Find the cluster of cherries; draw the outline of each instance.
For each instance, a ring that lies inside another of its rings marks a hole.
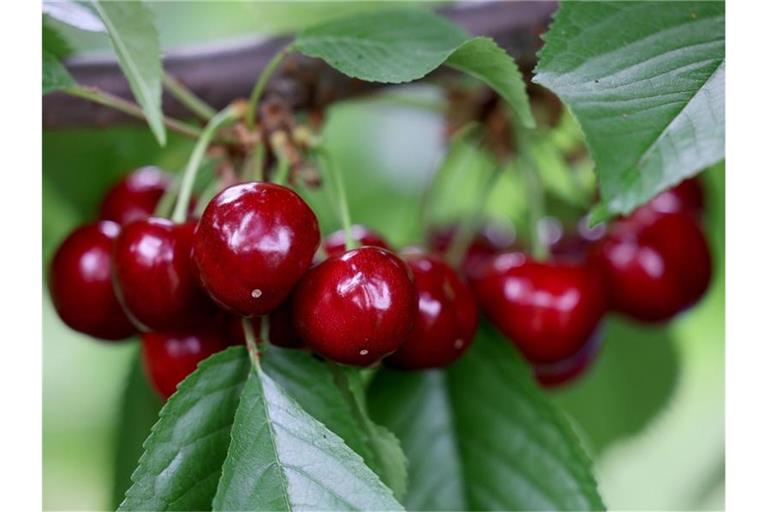
[[[141,332],[144,366],[158,393],[167,398],[202,359],[230,345],[246,343],[241,318],[249,318],[256,332],[267,317],[269,341],[278,346],[306,349],[331,361],[364,367],[380,362],[405,370],[445,367],[457,359],[472,342],[478,325],[478,306],[532,363],[539,381],[546,386],[566,382],[587,367],[597,349],[597,327],[608,308],[644,321],[664,321],[699,300],[711,276],[708,245],[697,223],[703,203],[698,182],[686,181],[655,199],[629,217],[618,221],[596,241],[591,230],[552,245],[552,260],[537,262],[515,248],[513,239],[476,234],[458,270],[453,268],[440,256],[450,244],[454,231],[436,231],[426,251],[410,247],[395,254],[381,236],[359,225],[349,232],[357,248],[347,249],[345,232],[335,232],[321,241],[317,220],[309,206],[291,189],[271,183],[251,182],[229,186],[212,199],[199,218],[179,223],[152,215],[170,185],[170,177],[151,166],[135,171],[113,187],[104,198],[99,221],[78,228],[61,244],[52,261],[50,288],[53,303],[62,320],[73,329],[104,340],[122,340]]]

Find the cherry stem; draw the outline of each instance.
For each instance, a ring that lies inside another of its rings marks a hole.
[[[188,207],[191,196],[192,190],[198,170],[205,154],[206,149],[219,129],[227,124],[232,122],[242,115],[242,110],[239,105],[230,105],[230,106],[216,114],[209,122],[203,130],[195,146],[185,169],[181,184],[177,201],[171,219],[175,222],[179,223],[184,222],[187,216]]]
[[[252,90],[249,101],[245,117],[246,126],[251,129],[253,128],[259,101],[270,78],[274,72],[281,63],[285,57],[292,49],[293,44],[289,44],[276,53],[260,74]]]
[[[446,252],[446,260],[456,268],[460,265],[473,239],[473,233],[481,219],[491,193],[498,179],[502,175],[501,170],[497,167],[493,167],[490,171],[483,184],[481,192],[478,196],[472,211],[458,226]]]
[[[533,258],[537,260],[547,260],[550,256],[550,251],[545,241],[541,239],[539,228],[540,220],[544,217],[546,208],[544,191],[538,169],[530,149],[532,142],[531,131],[516,123],[515,130],[519,155],[518,163],[522,168],[528,202],[528,225],[530,248]]]
[[[246,162],[242,178],[247,181],[251,180],[256,181],[264,181],[265,146],[260,142],[254,149]]]
[[[114,109],[139,119],[146,121],[146,117],[142,109],[136,104],[93,87],[81,86],[78,85],[64,90],[67,94],[94,102]],[[170,117],[164,115],[163,120],[164,125],[169,129],[191,138],[197,138],[201,135],[201,131],[197,128],[191,125]]]
[[[290,164],[286,156],[279,151],[276,152],[277,159],[277,163],[272,181],[274,183],[279,185],[283,185],[286,183],[290,169]]]
[[[351,223],[351,219],[345,186],[342,174],[326,149],[318,146],[317,150],[324,162],[324,167],[330,172],[333,181],[335,185],[336,197],[339,207],[339,211],[345,238],[345,249],[348,251],[357,248],[359,245],[352,235]]]
[[[167,73],[163,73],[162,82],[164,86],[179,102],[204,121],[208,121],[216,114],[216,110],[209,105],[191,91],[174,77]]]
[[[258,369],[260,368],[260,356],[256,338],[251,321],[247,318],[242,318],[242,326],[246,342],[246,345],[249,355],[254,367]],[[266,317],[262,319],[262,330],[267,321]],[[262,345],[264,345],[263,340],[262,341]]]

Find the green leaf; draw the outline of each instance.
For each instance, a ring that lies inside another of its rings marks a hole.
[[[258,367],[249,373],[232,430],[232,440],[213,504],[214,510],[290,510],[307,508],[325,510],[402,510],[390,491],[365,464],[362,458],[347,446],[343,440],[306,412],[270,377]]]
[[[129,83],[132,92],[145,114],[149,125],[160,145],[165,145],[166,135],[161,104],[162,92],[162,79],[163,73],[158,33],[155,27],[151,11],[142,2],[135,0],[120,2],[114,2],[97,0],[93,4],[107,29],[121,67]]]
[[[634,435],[642,431],[656,415],[663,411],[676,388],[680,362],[673,340],[668,330],[653,326],[643,326],[616,318],[608,318],[602,333],[603,347],[593,368],[570,387],[553,391],[552,398],[580,427],[579,431],[584,436],[595,453],[600,453],[617,440]]]
[[[72,53],[72,48],[64,37],[53,27],[52,27],[48,17],[44,15],[43,17],[42,34],[42,41],[43,49],[47,51],[51,54],[60,59],[64,59]]]
[[[151,431],[162,405],[160,398],[147,381],[142,365],[141,357],[137,354],[131,366],[122,400],[119,409],[118,432],[115,442],[116,453],[113,489],[113,508],[117,508],[125,497],[125,493],[131,485],[131,475],[138,463],[139,459],[143,452],[143,443]]]
[[[344,368],[322,362],[305,352],[270,346],[262,361],[264,369],[308,414],[316,419],[341,438],[349,447],[363,458],[366,463],[393,492],[396,498],[401,498],[405,493],[407,481],[406,459],[398,441],[393,434],[371,420],[366,408],[364,391],[359,370]]]
[[[582,127],[596,167],[602,202],[595,214],[597,221],[615,214],[625,214],[667,188],[724,158],[724,90],[725,74],[724,2],[563,2],[547,34],[534,81],[548,87],[570,106]]]
[[[483,326],[469,352],[448,370],[416,373],[381,371],[372,384],[369,397],[373,416],[394,431],[401,440],[410,462],[410,485],[404,504],[409,509],[455,510],[575,510],[604,508],[591,472],[591,465],[565,418],[547,399],[533,382],[530,371],[510,345],[489,327]]]
[[[491,39],[482,37],[472,39],[460,28],[446,19],[426,10],[418,9],[397,9],[375,12],[331,21],[304,31],[296,38],[295,47],[304,54],[321,59],[348,76],[368,81],[391,83],[409,82],[423,77],[441,65],[446,64],[478,78],[494,89],[509,103],[523,125],[532,128],[534,123],[522,77],[513,59]]]
[[[43,96],[54,91],[64,89],[75,86],[76,84],[73,78],[56,56],[45,49],[42,50],[42,73],[43,79],[42,86]]]
[[[230,434],[242,388],[250,367],[250,362],[243,347],[233,347],[210,357],[201,363],[196,371],[184,380],[160,412],[160,416],[145,444],[145,450],[132,477],[133,483],[119,509],[124,511],[209,510],[214,496],[230,441]]]
[[[522,76],[513,58],[490,38],[478,37],[464,43],[450,55],[446,62],[450,66],[466,73],[485,82],[502,96],[509,104],[522,125],[528,128],[534,128],[535,124],[525,86]]]

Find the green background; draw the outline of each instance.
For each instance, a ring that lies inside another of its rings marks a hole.
[[[603,353],[592,371],[572,388],[551,393],[569,414],[595,460],[597,478],[606,504],[612,509],[723,509],[724,487],[724,170],[721,165],[704,173],[708,204],[705,222],[713,250],[716,274],[705,300],[666,327],[640,328],[611,318],[606,327]],[[116,344],[100,343],[65,328],[53,311],[46,290],[43,313],[43,496],[45,509],[109,509],[119,399],[137,343]],[[441,117],[430,111],[371,102],[349,102],[332,108],[324,135],[346,178],[353,220],[377,228],[396,244],[411,243],[416,232],[414,221],[421,190],[443,154]],[[167,148],[159,149],[146,127],[134,126],[108,129],[46,131],[43,135],[43,252],[46,265],[60,240],[77,225],[95,217],[101,195],[119,176],[140,165],[155,164],[175,172],[181,169],[191,149],[191,142],[171,135]],[[178,2],[153,5],[164,48],[226,37],[294,30],[328,16],[359,9],[376,8],[375,4],[311,4]],[[470,155],[453,166],[435,210],[444,219],[468,209],[480,182],[477,160]],[[504,219],[517,218],[525,202],[511,180],[502,183],[489,202],[489,213]],[[79,33],[65,28],[61,30],[77,50],[109,48],[104,36]],[[337,228],[338,222],[323,193],[307,195],[319,215],[324,233]],[[406,93],[434,99],[437,93],[427,85],[407,89]]]

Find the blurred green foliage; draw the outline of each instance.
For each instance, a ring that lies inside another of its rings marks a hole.
[[[602,357],[588,375],[569,389],[552,392],[553,399],[567,411],[595,460],[598,481],[608,508],[657,509],[723,508],[724,459],[724,167],[719,166],[704,173],[708,203],[706,223],[716,262],[712,286],[704,301],[665,328],[636,329],[615,318],[608,323]],[[43,474],[44,509],[105,509],[111,507],[116,428],[125,411],[119,411],[121,394],[137,348],[136,343],[112,344],[95,341],[68,330],[57,318],[46,295],[43,313]],[[422,190],[444,155],[442,118],[433,111],[378,101],[353,101],[332,107],[323,135],[346,180],[353,220],[381,231],[396,245],[416,243],[419,232],[417,218]],[[146,127],[138,125],[105,129],[47,131],[43,135],[43,252],[46,265],[59,242],[78,224],[95,218],[100,198],[110,184],[134,167],[153,164],[175,172],[182,168],[191,149],[191,141],[172,136],[166,149],[159,148]],[[302,3],[177,2],[153,4],[165,47],[235,35],[283,32],[307,25],[320,18],[378,6],[358,3],[333,4],[332,10],[322,2]],[[460,217],[472,210],[488,162],[469,146],[451,164],[437,194],[433,217],[443,223]],[[525,197],[515,172],[505,172],[487,204],[488,215],[519,226],[525,213]],[[318,213],[324,234],[341,226],[335,208],[324,190],[301,191]],[[103,36],[63,31],[75,50],[108,47]],[[567,188],[557,178],[562,169],[545,167],[551,182],[553,210],[561,207],[559,198]],[[415,99],[441,100],[432,87],[418,86],[404,90]],[[561,143],[575,127],[550,134],[553,143]],[[540,163],[555,167],[550,155],[544,154]]]

